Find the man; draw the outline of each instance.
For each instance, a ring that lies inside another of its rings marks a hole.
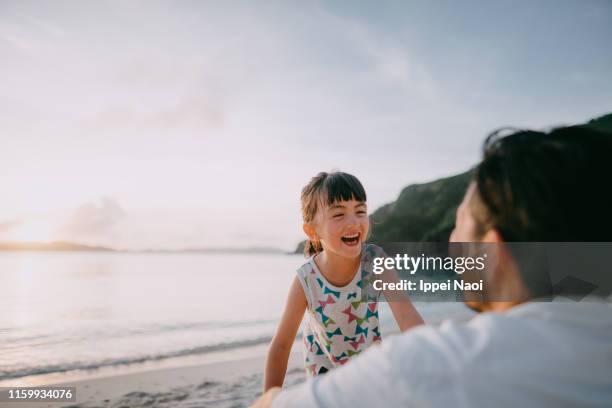
[[[381,346],[370,349],[349,364],[286,391],[270,390],[255,405],[259,407],[413,407],[612,407],[612,308],[608,302],[537,302],[541,294],[504,245],[508,242],[573,242],[612,241],[612,197],[609,193],[612,152],[612,136],[580,126],[556,129],[548,133],[521,131],[505,137],[493,134],[485,142],[483,159],[475,169],[473,179],[458,210],[451,242],[486,242],[500,249],[501,256],[491,278],[494,287],[504,292],[501,296],[469,301],[471,307],[483,312],[467,323],[444,322],[440,327],[423,326],[384,340]]]

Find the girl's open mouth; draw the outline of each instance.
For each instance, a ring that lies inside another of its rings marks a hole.
[[[350,246],[354,246],[358,244],[360,238],[360,234],[358,233],[354,234],[353,234],[341,237],[341,239],[346,245]]]

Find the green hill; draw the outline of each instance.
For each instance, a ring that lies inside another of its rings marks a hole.
[[[454,225],[455,217],[455,211],[466,191],[469,181],[469,172],[461,174],[427,183],[411,185],[402,190],[397,200],[378,209],[371,215],[372,231],[371,241],[378,242],[409,241],[446,241]]]
[[[440,179],[432,182],[407,186],[401,192],[397,200],[378,208],[371,216],[371,223],[372,233],[370,241],[375,242],[420,242],[424,241],[435,242],[447,241],[454,225],[455,219],[455,212],[467,188],[469,181],[469,172],[465,172],[458,175]],[[583,125],[602,131],[612,133],[612,113],[589,121]],[[296,252],[301,253],[303,249],[304,241],[297,246]]]
[[[603,132],[612,133],[612,113],[591,120],[584,125],[592,128]]]

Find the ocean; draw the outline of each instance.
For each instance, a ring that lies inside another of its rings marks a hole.
[[[90,372],[111,367],[137,366],[187,357],[225,354],[225,359],[240,355],[240,350],[269,342],[282,312],[289,286],[304,258],[300,255],[239,253],[140,253],[118,252],[0,252],[0,275],[2,279],[2,293],[0,297],[0,385],[19,379],[30,379],[49,374],[76,372],[86,370]],[[463,319],[471,314],[461,303],[416,303],[426,322],[435,323],[447,317]],[[380,304],[382,333],[397,331],[387,304]]]

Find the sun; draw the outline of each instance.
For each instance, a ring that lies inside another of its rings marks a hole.
[[[32,221],[27,221],[15,227],[10,234],[10,238],[12,241],[25,242],[48,242],[52,240],[53,228],[50,223],[40,220],[36,220]]]

